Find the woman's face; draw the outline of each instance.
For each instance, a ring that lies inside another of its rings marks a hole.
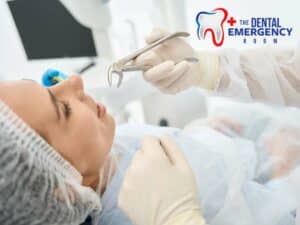
[[[30,126],[38,133],[81,173],[85,177],[92,176],[98,173],[100,168],[104,163],[112,145],[115,128],[115,124],[113,119],[106,111],[105,107],[100,104],[96,104],[92,98],[84,93],[83,84],[82,79],[78,76],[71,76],[68,80],[64,81],[57,85],[47,89],[32,81],[26,80],[0,83],[0,98],[7,104]]]

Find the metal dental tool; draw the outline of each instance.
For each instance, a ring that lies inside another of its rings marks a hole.
[[[119,75],[118,80],[117,87],[120,87],[123,77],[123,72],[136,71],[143,71],[147,70],[152,67],[148,65],[143,66],[133,65],[132,61],[136,59],[137,57],[146,52],[151,50],[157,46],[171,39],[178,37],[188,37],[190,34],[186,32],[176,32],[160,39],[149,45],[145,46],[145,47],[140,49],[117,61],[110,66],[108,70],[108,82],[111,87],[113,84],[113,74]],[[193,63],[198,62],[198,59],[195,57],[187,57],[187,58],[182,59]]]

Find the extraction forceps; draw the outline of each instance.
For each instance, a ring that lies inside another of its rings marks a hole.
[[[115,62],[108,68],[108,82],[111,87],[113,84],[113,74],[114,74],[118,75],[118,79],[117,88],[121,85],[123,77],[123,72],[136,71],[141,71],[139,70],[145,71],[152,67],[148,65],[140,66],[142,65],[133,65],[133,60],[134,60],[139,56],[144,53],[169,40],[178,37],[188,37],[190,34],[186,32],[175,32],[160,39],[151,44],[146,46],[142,48]],[[187,58],[182,59],[193,63],[198,62],[198,59],[195,57],[187,57]]]

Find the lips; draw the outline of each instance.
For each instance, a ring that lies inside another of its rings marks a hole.
[[[99,103],[97,103],[97,112],[98,118],[102,118],[106,113],[106,107],[103,105]]]

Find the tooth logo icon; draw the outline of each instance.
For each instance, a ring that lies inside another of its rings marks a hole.
[[[222,45],[224,41],[224,35],[225,37],[224,28],[224,24],[228,16],[228,12],[226,9],[222,8],[217,8],[211,11],[201,11],[197,14],[196,18],[197,28],[197,33],[198,39],[205,39],[208,33],[212,34],[211,35],[213,44],[218,47]]]

